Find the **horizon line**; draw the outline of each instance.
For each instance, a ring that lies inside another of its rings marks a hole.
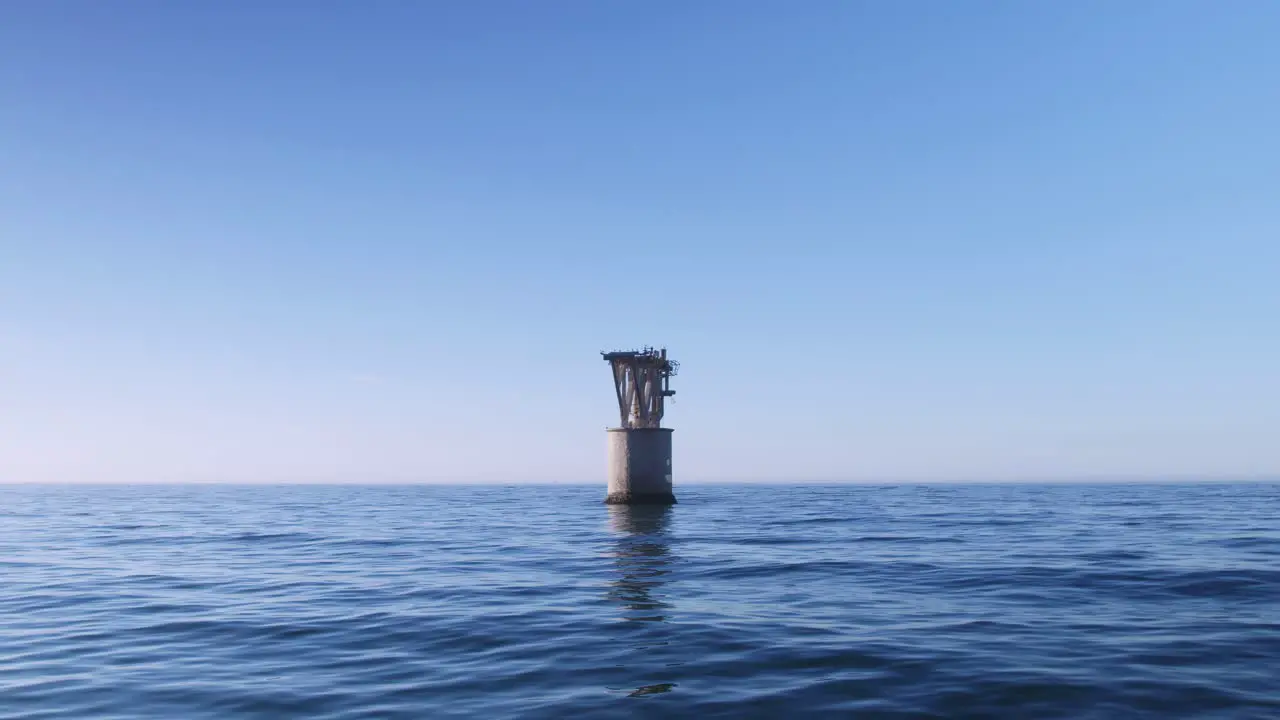
[[[764,480],[703,479],[679,482],[676,487],[721,486],[876,486],[899,485],[1032,485],[1215,484],[1280,484],[1280,476],[1261,476],[1105,476],[1022,478],[899,478],[832,480],[828,479]],[[268,481],[218,480],[95,481],[91,480],[60,481],[56,480],[0,480],[0,487],[36,486],[151,487],[200,486],[251,487],[292,486],[377,487],[511,487],[518,486],[541,487],[574,487],[605,486],[605,481],[562,481],[540,480],[523,481],[399,480],[272,480]]]

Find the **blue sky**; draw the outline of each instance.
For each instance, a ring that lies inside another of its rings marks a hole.
[[[962,3],[821,1],[594,2],[218,2],[43,0],[0,8],[0,481],[603,481],[604,431],[617,414],[601,350],[664,343],[683,364],[673,408],[677,480],[1011,479],[1280,475],[1280,43],[1280,4],[1162,0]]]

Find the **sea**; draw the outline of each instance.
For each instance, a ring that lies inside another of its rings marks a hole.
[[[311,718],[1280,718],[1280,484],[679,485],[674,508],[604,506],[604,486],[512,484],[507,486],[87,486],[0,485],[0,718]]]

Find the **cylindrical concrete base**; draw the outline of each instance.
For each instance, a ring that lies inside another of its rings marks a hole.
[[[676,502],[672,487],[672,428],[648,428],[644,429],[610,428],[608,432],[608,493],[605,502],[611,504],[672,504]]]

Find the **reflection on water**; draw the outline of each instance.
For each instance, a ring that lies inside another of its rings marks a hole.
[[[617,578],[610,583],[609,598],[622,608],[624,619],[636,621],[665,621],[670,607],[662,590],[670,571],[671,559],[667,534],[672,510],[669,506],[635,506],[615,505],[609,507],[611,528],[617,534],[613,554]]]

